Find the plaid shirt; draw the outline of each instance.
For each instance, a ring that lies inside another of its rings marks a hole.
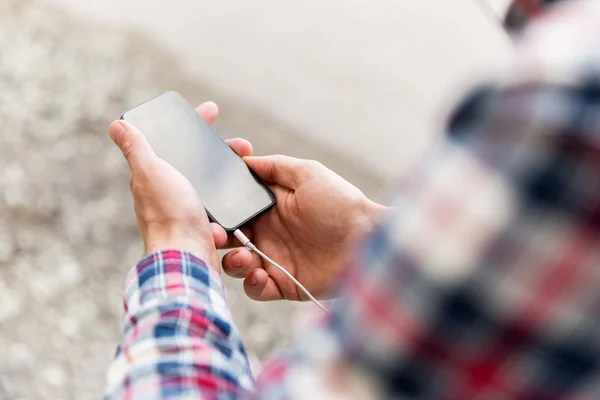
[[[523,29],[531,19],[544,11],[551,6],[557,3],[567,1],[565,0],[513,0],[511,3],[504,20],[504,24],[506,29],[513,32],[517,32]]]
[[[600,279],[600,151],[600,60],[596,44],[600,42],[599,18],[580,40],[555,45],[535,53],[544,62],[530,64],[525,75],[518,71],[504,84],[482,87],[472,92],[452,116],[446,139],[401,184],[394,209],[356,253],[337,289],[340,295],[330,315],[299,333],[294,346],[267,366],[256,381],[252,377],[242,341],[232,322],[220,277],[201,260],[180,251],[164,251],[147,256],[130,273],[126,281],[124,329],[119,353],[109,370],[106,399],[201,398],[283,398],[514,399],[600,399]],[[523,14],[536,1],[522,1],[510,12]],[[560,66],[547,62],[556,48],[563,50]]]

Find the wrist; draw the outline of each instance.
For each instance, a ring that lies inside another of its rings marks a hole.
[[[178,250],[188,252],[194,254],[195,256],[208,262],[211,256],[210,251],[198,245],[192,241],[180,238],[167,238],[163,239],[153,238],[149,238],[145,246],[145,253],[148,255],[158,251],[167,250]]]
[[[218,255],[213,242],[208,243],[204,238],[200,238],[195,235],[191,234],[175,229],[167,229],[163,228],[158,230],[149,230],[144,240],[145,251],[146,255],[151,254],[157,251],[170,249],[188,252],[201,259],[218,272],[220,273]]]

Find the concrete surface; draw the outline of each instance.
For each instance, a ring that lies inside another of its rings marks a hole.
[[[510,44],[496,22],[479,5],[489,4],[499,16],[508,0],[344,0],[313,0],[293,1],[271,0],[169,0],[48,0],[78,15],[85,15],[110,26],[135,30],[167,48],[190,76],[243,103],[250,104],[272,115],[313,140],[359,160],[376,172],[393,177],[438,134],[440,117],[448,106],[465,87],[499,69],[510,56]]]

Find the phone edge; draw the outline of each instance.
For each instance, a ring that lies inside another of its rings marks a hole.
[[[205,210],[212,220],[224,229],[226,232],[231,233],[238,229],[242,227],[247,223],[261,215],[266,212],[270,209],[277,203],[277,199],[274,193],[269,187],[265,185],[266,190],[272,195],[272,202],[264,208],[260,210],[253,215],[242,222],[236,226],[232,228],[227,228],[223,226],[217,221],[216,221],[204,206]]]
[[[179,94],[180,95],[177,91],[170,89],[166,90],[165,90],[159,94],[156,95],[140,103],[133,107],[132,107],[125,111],[121,113],[120,119],[125,121],[125,115],[129,112],[163,95],[169,92],[174,92]]]
[[[270,193],[272,200],[270,204],[242,222],[236,226],[232,228],[227,228],[222,225],[215,219],[207,208],[203,206],[207,215],[211,221],[217,224],[223,228],[226,232],[230,233],[240,228],[247,223],[253,219],[261,215],[267,211],[271,208],[277,203],[277,199],[273,191],[265,184],[260,180],[265,189]],[[127,113],[169,92],[174,92],[183,97],[180,93],[172,89],[168,89],[153,97],[148,99],[125,111],[121,113],[120,120],[126,120],[125,117]],[[224,141],[224,140],[219,133],[215,131],[213,127],[209,124],[208,124],[211,129]],[[247,166],[253,175],[257,175],[251,168]]]

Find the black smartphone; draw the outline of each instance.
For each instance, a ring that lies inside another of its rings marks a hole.
[[[131,123],[142,131],[156,154],[181,172],[191,183],[197,192],[211,220],[219,224],[227,231],[234,231],[275,204],[276,199],[273,193],[249,168],[212,127],[199,116],[193,106],[181,95],[174,91],[168,91],[122,114],[121,119]]]

